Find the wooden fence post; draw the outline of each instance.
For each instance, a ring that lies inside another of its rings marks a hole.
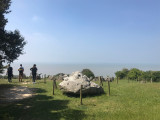
[[[103,86],[102,76],[99,76],[99,82],[100,86]]]
[[[117,77],[117,85],[118,83],[119,77]]]
[[[53,80],[55,89],[57,89],[56,79]]]
[[[46,73],[44,76],[44,83],[46,83]]]
[[[152,76],[151,78],[151,84],[152,82]]]
[[[108,79],[108,88],[109,94],[108,94],[110,97],[110,81]]]
[[[80,102],[82,106],[82,86],[81,84],[80,93]]]
[[[101,86],[103,86],[103,76],[100,77],[101,82]]]
[[[54,83],[54,79],[53,82],[53,96],[54,94],[54,85],[55,87]]]
[[[101,87],[101,83],[100,76],[98,77],[99,79],[99,84]]]

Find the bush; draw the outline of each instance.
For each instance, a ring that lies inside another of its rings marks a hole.
[[[129,72],[130,71],[126,68],[123,68],[122,71],[119,71],[115,72],[116,77],[121,79],[125,79],[127,76]]]
[[[115,72],[116,77],[120,77],[118,78],[123,79],[127,77],[129,78],[127,79],[134,80],[136,79],[138,81],[145,80],[146,81],[150,81],[152,77],[153,82],[160,82],[160,71],[143,71],[136,68],[133,68],[129,70],[125,68],[123,70]]]
[[[128,75],[129,79],[135,80],[133,79],[138,79],[139,76],[140,78],[142,71],[140,71],[140,70],[136,68],[132,68],[129,72]]]
[[[160,80],[160,71],[154,71],[152,75],[154,83],[155,82],[159,82]]]
[[[118,71],[116,72],[115,73],[116,77],[122,79],[125,77],[124,73],[122,71]]]
[[[91,78],[95,78],[95,76],[93,72],[89,69],[83,69],[82,72],[82,74],[87,76],[88,78],[93,77]]]

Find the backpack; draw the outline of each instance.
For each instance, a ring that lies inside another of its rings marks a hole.
[[[19,73],[23,73],[24,69],[25,68],[21,67],[18,69]]]

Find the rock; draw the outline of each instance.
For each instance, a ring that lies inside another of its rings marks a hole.
[[[114,81],[114,77],[110,77],[108,76],[103,80],[106,81],[110,81],[110,82]]]
[[[49,75],[48,79],[51,80],[52,80],[53,76],[51,75]]]
[[[81,72],[77,71],[78,72],[73,72],[69,77],[65,77],[64,80],[65,81],[62,81],[59,85],[61,91],[62,89],[63,93],[67,93],[78,94],[80,93],[80,89],[81,85],[83,86],[82,89],[83,94],[99,94],[104,93],[104,91],[102,87],[95,83],[89,80],[90,79],[86,76],[84,74],[83,76]]]
[[[99,81],[99,79],[100,78],[96,77],[91,81]]]
[[[65,78],[64,77],[68,76],[63,73],[59,73],[55,75],[54,75],[51,80],[57,80],[61,81]]]

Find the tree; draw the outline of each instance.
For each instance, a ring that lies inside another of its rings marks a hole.
[[[4,30],[4,28],[6,24],[8,21],[5,17],[5,14],[7,14],[11,11],[9,11],[9,7],[11,3],[11,0],[0,0],[0,29]]]
[[[127,77],[128,76],[129,70],[127,68],[123,68],[122,71],[119,71],[115,72],[116,77],[118,78],[119,77],[121,79],[123,79]]]
[[[140,78],[141,79],[146,81],[150,81],[150,80],[152,77],[152,71],[142,71]]]
[[[95,78],[95,76],[93,72],[89,69],[83,69],[82,72],[82,74],[87,76],[88,78],[93,77],[91,78]]]
[[[160,80],[160,71],[155,71],[153,72],[152,73],[153,81],[155,82],[159,82]]]
[[[122,79],[126,76],[125,75],[122,71],[118,71],[116,72],[115,73],[116,77]]]
[[[140,77],[142,72],[138,69],[137,68],[133,68],[129,71],[128,75],[129,79],[137,79],[138,81],[138,77]]]
[[[13,31],[15,32],[5,30],[5,26],[8,21],[5,17],[5,14],[7,14],[11,11],[9,11],[9,7],[11,3],[11,0],[0,0],[0,73],[2,73],[4,68],[3,63],[10,63],[17,59],[22,53],[23,55],[23,47],[24,47],[26,43],[18,30]]]
[[[122,71],[123,74],[123,78],[126,78],[128,76],[129,70],[127,68],[123,68]]]

